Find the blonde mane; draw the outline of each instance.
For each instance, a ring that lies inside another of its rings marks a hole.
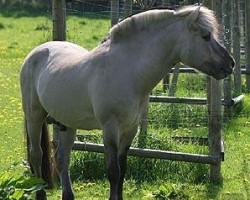
[[[196,10],[200,6],[185,6],[175,11],[171,10],[164,9],[160,9],[151,10],[138,14],[132,16],[120,22],[116,25],[110,30],[110,37],[112,42],[118,42],[132,35],[141,31],[152,24],[155,24],[162,21],[172,17],[180,18],[184,18],[186,17]],[[199,15],[197,20],[197,24],[200,29],[212,33],[215,38],[218,38],[218,32],[219,26],[213,11],[210,10],[202,6],[200,9]]]
[[[117,24],[110,30],[110,35],[112,43],[113,42],[117,42],[139,31],[141,31],[149,25],[164,20],[169,17],[174,15],[174,11],[170,10],[151,10],[145,12],[134,15],[122,21]]]
[[[198,26],[200,29],[210,33],[213,34],[214,38],[217,38],[218,40],[219,34],[220,26],[217,20],[214,12],[203,6],[201,6],[200,9],[198,18],[196,22]],[[199,6],[186,6],[177,10],[176,13],[177,16],[182,16],[186,17],[187,16],[191,13],[195,11]]]

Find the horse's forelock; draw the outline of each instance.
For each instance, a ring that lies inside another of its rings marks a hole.
[[[204,7],[201,8],[199,16],[197,22],[197,23],[200,28],[201,29],[207,31],[205,32],[210,32],[216,40],[219,40],[220,38],[220,34],[219,36],[220,30],[220,26],[213,11],[208,9]]]
[[[199,12],[198,18],[196,21],[199,28],[204,31],[209,32],[213,35],[214,38],[218,40],[220,39],[220,34],[219,36],[220,31],[220,27],[215,15],[215,13],[211,10],[203,6],[202,6],[199,8],[199,6],[186,6],[181,8],[176,11],[176,15],[185,17],[196,11],[196,9],[199,9]]]

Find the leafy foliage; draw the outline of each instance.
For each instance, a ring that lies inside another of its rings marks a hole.
[[[20,174],[15,171],[15,167],[17,167],[17,164],[12,167],[6,171],[1,174],[0,175],[0,200],[31,200],[32,198],[32,194],[36,193],[35,192],[44,188],[44,181],[41,179],[36,178],[31,176],[28,172],[23,173],[25,174]]]
[[[188,199],[189,196],[185,193],[185,184],[179,184],[167,183],[163,185],[160,185],[159,189],[153,192],[152,194],[154,198],[159,199]]]

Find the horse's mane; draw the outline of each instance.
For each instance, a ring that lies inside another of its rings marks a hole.
[[[111,42],[118,42],[127,37],[136,33],[137,32],[142,30],[148,26],[164,20],[173,16],[178,17],[186,17],[197,9],[200,6],[187,6],[179,8],[175,11],[166,9],[157,9],[151,10],[138,14],[137,14],[125,19],[114,26],[110,31],[110,36]],[[205,7],[201,6],[203,7],[200,7],[200,11],[197,22],[198,27],[203,30],[210,32],[217,38],[218,34],[218,30],[219,26],[213,11],[210,10]]]
[[[198,18],[196,22],[199,28],[204,31],[212,33],[215,38],[218,38],[219,36],[219,31],[220,27],[214,12],[203,6],[201,6]],[[176,15],[181,16],[187,16],[191,13],[195,11],[199,6],[186,6],[177,10]]]
[[[163,20],[170,16],[173,16],[174,12],[175,11],[169,10],[158,10],[154,9],[156,10],[151,10],[141,13],[132,16],[123,20],[114,26],[110,31],[110,37],[112,42],[117,42],[137,32],[142,30],[149,25],[155,23],[153,22],[158,22]]]

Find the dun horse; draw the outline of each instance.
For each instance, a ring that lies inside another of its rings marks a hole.
[[[234,64],[234,60],[220,43],[219,38],[219,26],[213,12],[205,7],[195,6],[187,6],[175,11],[169,10],[153,10],[138,14],[124,20],[113,27],[110,31],[110,36],[101,44],[90,51],[69,42],[48,42],[37,47],[29,54],[23,65],[20,78],[22,97],[29,147],[29,160],[35,176],[42,177],[51,185],[49,170],[50,157],[46,158],[49,146],[47,146],[46,117],[51,116],[60,128],[57,132],[57,149],[55,153],[56,164],[62,187],[62,199],[67,200],[74,199],[69,172],[70,153],[75,137],[77,129],[102,129],[108,175],[108,179],[110,183],[110,200],[121,200],[123,195],[123,185],[126,168],[127,152],[136,133],[143,106],[148,100],[149,93],[177,62],[182,62],[218,80],[222,79],[231,74]],[[46,199],[45,191],[39,191],[36,199]]]

